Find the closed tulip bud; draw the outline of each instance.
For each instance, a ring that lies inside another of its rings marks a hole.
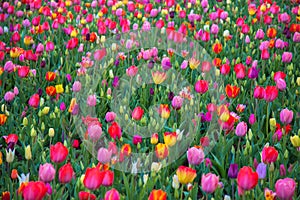
[[[300,76],[299,78],[298,76],[296,81],[298,86],[300,86]]]
[[[53,128],[49,128],[49,129],[48,133],[49,137],[54,137],[55,132]]]
[[[41,127],[41,128],[42,133],[45,129],[45,125],[44,122],[42,122]]]
[[[272,162],[269,167],[269,171],[272,172],[275,170],[274,162]]]
[[[274,118],[270,118],[269,122],[270,124],[271,129],[272,128],[276,128],[276,119]]]
[[[284,154],[284,158],[287,159],[288,159],[289,154],[288,150],[285,150]]]
[[[31,149],[30,145],[29,145],[25,147],[25,159],[28,160],[32,159],[32,156]]]
[[[114,75],[112,70],[109,70],[109,76],[112,80],[114,77]]]
[[[28,125],[28,121],[27,117],[24,117],[23,120],[22,124],[26,127]]]
[[[31,129],[30,135],[32,136],[30,137],[36,137],[37,133],[35,129],[34,128],[33,126]]]

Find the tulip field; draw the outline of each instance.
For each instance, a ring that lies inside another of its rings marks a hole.
[[[7,0],[0,3],[0,200],[18,199],[33,200],[51,199],[108,200],[211,200],[300,200],[300,0],[43,0]]]

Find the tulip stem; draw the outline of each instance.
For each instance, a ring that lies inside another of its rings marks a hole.
[[[231,180],[232,188],[232,199],[234,200],[234,180]]]
[[[266,135],[268,135],[268,128],[269,114],[269,103],[268,103],[266,108],[267,108],[266,122]]]
[[[183,198],[183,191],[184,187],[183,183],[181,187],[181,191],[180,200],[184,199]]]

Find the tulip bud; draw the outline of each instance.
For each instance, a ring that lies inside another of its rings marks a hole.
[[[49,137],[54,137],[55,132],[53,128],[49,128],[49,129],[48,133]]]
[[[28,160],[32,159],[32,156],[31,149],[30,145],[29,145],[25,147],[25,159]]]
[[[33,126],[31,129],[31,133],[30,131],[31,135],[30,133],[31,137],[36,137],[37,133],[35,129],[34,128]]]
[[[296,81],[298,86],[300,86],[300,76],[299,78],[298,76]]]
[[[287,159],[288,159],[289,154],[288,150],[285,150],[284,154],[284,158]]]
[[[9,163],[13,162],[15,154],[15,148],[13,151],[10,149],[7,151],[6,149],[6,161]]]
[[[271,172],[273,172],[275,169],[274,163],[273,161],[270,165],[269,170]]]
[[[253,134],[251,129],[249,129],[248,133],[249,137],[248,135],[250,141],[251,139],[252,141]]]
[[[22,124],[26,127],[28,125],[28,121],[27,117],[24,117],[23,120]]]
[[[41,130],[43,133],[45,129],[45,125],[44,122],[42,122],[41,126]]]
[[[269,122],[270,124],[271,129],[272,128],[276,128],[276,119],[274,118],[270,118]]]
[[[47,115],[49,113],[50,107],[46,106],[48,107],[44,107],[42,110],[42,114],[44,115]]]

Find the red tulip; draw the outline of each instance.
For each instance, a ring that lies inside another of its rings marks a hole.
[[[78,41],[79,43],[78,38],[74,38],[70,39],[67,43],[66,48],[70,50],[71,50],[77,47],[78,45]]]
[[[11,38],[14,43],[15,41],[15,43],[20,41],[20,34],[17,32],[15,32],[12,34],[12,38]]]
[[[278,90],[276,86],[267,86],[265,89],[265,93],[264,98],[266,101],[271,102],[275,100],[277,98],[278,94]]]
[[[75,174],[73,170],[72,166],[69,162],[68,164],[66,164],[59,169],[59,177],[58,175],[60,183],[68,183],[74,178]]]
[[[119,138],[117,139],[121,138],[122,134],[122,132],[121,128],[117,122],[113,122],[109,128],[108,127],[108,132],[110,136],[114,139]]]
[[[22,197],[23,195],[24,200],[42,200],[46,194],[47,193],[47,189],[46,185],[42,182],[38,181],[39,182],[35,182],[31,181],[32,182],[28,182],[28,183],[24,188],[22,192]]]
[[[64,161],[68,155],[68,151],[67,147],[64,146],[61,142],[57,142],[55,145],[51,145],[50,150],[50,158],[52,162],[56,163],[60,163]]]
[[[250,190],[254,188],[257,185],[258,181],[258,176],[257,172],[254,172],[251,167],[246,166],[242,168],[241,168],[238,174],[237,179],[238,187],[241,192],[239,193],[243,193],[245,189],[246,190]]]
[[[225,91],[227,96],[230,98],[234,98],[237,97],[238,93],[239,95],[240,88],[236,86],[234,86],[227,84],[229,85],[226,85]]]
[[[111,186],[113,184],[114,180],[114,172],[113,172],[109,170],[105,170],[107,171],[103,171],[101,172],[103,177],[102,180],[102,185],[105,186]]]
[[[269,164],[276,161],[278,156],[278,152],[275,148],[270,146],[271,147],[264,147],[262,153],[262,160],[264,163],[268,163]]]
[[[96,200],[96,196],[93,194],[88,192],[82,191],[81,190],[78,194],[79,200]]]
[[[27,66],[23,66],[19,68],[18,69],[18,75],[20,78],[24,78],[27,77],[28,73],[29,75],[30,68]]]
[[[103,174],[98,168],[94,167],[95,168],[87,168],[84,178],[83,183],[86,188],[90,190],[94,190],[98,189],[101,185],[104,177]]]
[[[135,108],[132,113],[132,117],[133,119],[138,121],[141,120],[142,116],[143,118],[144,110],[139,106]]]
[[[198,93],[203,94],[207,92],[208,90],[208,85],[209,87],[208,81],[204,80],[198,80],[195,84],[195,91]]]

